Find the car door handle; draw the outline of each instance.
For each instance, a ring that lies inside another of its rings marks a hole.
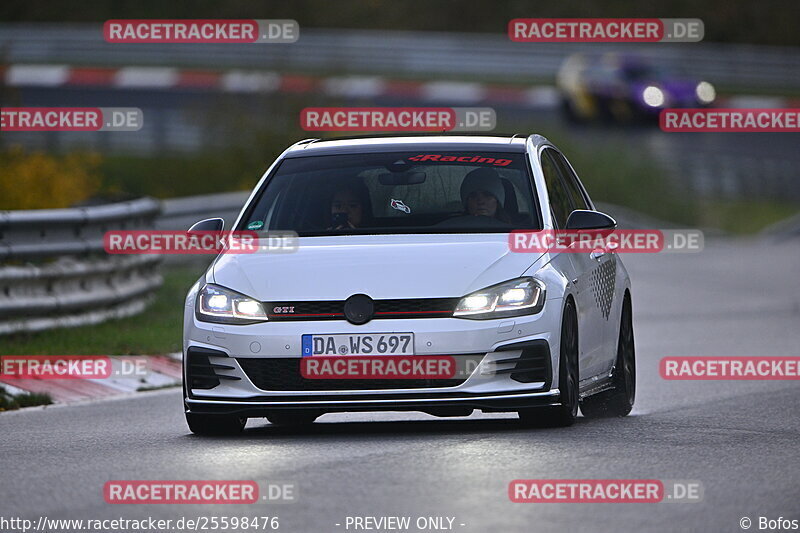
[[[600,261],[602,257],[606,255],[606,251],[604,250],[595,250],[590,253],[590,258]]]

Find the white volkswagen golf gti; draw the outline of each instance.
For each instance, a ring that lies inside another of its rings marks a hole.
[[[522,423],[534,426],[572,425],[580,409],[586,417],[623,416],[631,411],[635,394],[635,361],[630,284],[626,269],[613,249],[519,252],[509,247],[512,230],[612,230],[617,223],[597,210],[565,156],[543,136],[483,137],[441,135],[300,141],[283,152],[259,181],[231,230],[255,232],[260,239],[278,231],[298,234],[294,253],[221,253],[186,298],[183,352],[185,415],[192,433],[223,434],[241,432],[248,418],[265,417],[274,424],[306,424],[325,413],[352,411],[420,411],[439,416],[465,416],[477,409],[487,412],[517,412]],[[221,218],[198,222],[191,230],[223,231]],[[447,363],[439,366],[410,365],[427,359]],[[363,360],[373,366],[347,365]]]

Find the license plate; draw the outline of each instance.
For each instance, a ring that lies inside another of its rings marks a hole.
[[[372,356],[377,355],[414,355],[414,342],[413,333],[378,333],[374,334],[342,334],[320,335],[302,334],[302,356],[331,355],[337,355],[341,356],[352,355]]]

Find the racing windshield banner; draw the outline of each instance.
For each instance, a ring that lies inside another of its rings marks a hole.
[[[504,167],[510,165],[513,161],[512,159],[491,157],[479,155],[474,155],[432,154],[419,154],[406,159],[409,161],[431,163],[458,163],[481,164]]]

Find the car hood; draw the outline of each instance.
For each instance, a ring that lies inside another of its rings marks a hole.
[[[411,235],[311,237],[300,238],[297,251],[288,253],[222,254],[213,267],[213,282],[262,301],[341,300],[358,293],[366,294],[374,299],[458,297],[487,286],[520,276],[543,254],[513,253],[508,248],[508,234],[474,234],[438,235]]]

